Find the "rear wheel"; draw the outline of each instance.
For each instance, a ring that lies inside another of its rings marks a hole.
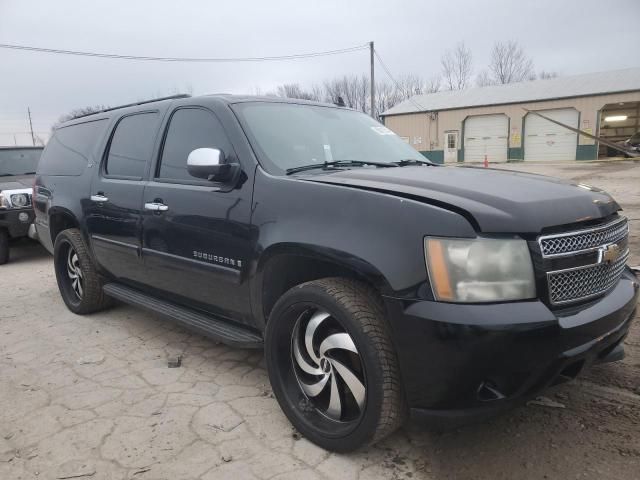
[[[0,231],[0,265],[6,264],[9,259],[9,236],[7,230],[2,228]]]
[[[329,450],[347,452],[381,439],[399,427],[404,419],[405,406],[401,389],[396,357],[391,344],[380,300],[372,289],[357,281],[341,278],[328,278],[302,284],[286,292],[275,306],[268,322],[265,338],[267,366],[275,395],[288,418],[301,433],[315,443]]]
[[[111,305],[111,299],[104,294],[102,289],[103,279],[97,272],[78,229],[69,229],[61,232],[56,239],[54,249],[54,265],[58,286],[62,297],[69,310],[77,314],[86,314],[101,310]]]

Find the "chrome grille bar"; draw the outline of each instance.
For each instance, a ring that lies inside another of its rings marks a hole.
[[[538,242],[543,258],[549,258],[579,254],[597,250],[604,245],[617,242],[628,236],[628,223],[626,217],[621,217],[607,224],[592,228],[564,233],[543,236],[539,237]]]
[[[619,280],[622,274],[629,255],[628,248],[618,259],[610,263],[600,263],[562,270],[548,272],[547,277],[549,292],[549,299],[552,305],[559,305],[588,299],[603,294],[614,286]]]

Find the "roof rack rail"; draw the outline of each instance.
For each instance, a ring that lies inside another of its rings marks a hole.
[[[100,113],[102,113],[124,108],[140,105],[162,101],[167,100],[175,99],[188,98],[192,96],[189,94],[177,94],[174,95],[163,97],[142,101],[107,108],[97,111],[79,115],[74,117],[68,120],[73,120]]]

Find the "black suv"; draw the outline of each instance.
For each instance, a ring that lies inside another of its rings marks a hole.
[[[280,99],[216,95],[149,102],[105,111],[67,122],[56,130],[40,161],[35,188],[36,224],[40,239],[53,254],[61,296],[71,311],[83,315],[107,307],[113,298],[155,311],[229,345],[264,348],[272,388],[285,414],[301,433],[328,450],[347,451],[380,439],[398,427],[409,413],[435,418],[491,413],[523,401],[547,386],[576,376],[585,366],[623,358],[622,341],[628,331],[638,297],[638,280],[625,264],[628,256],[628,224],[617,203],[601,190],[541,176],[487,169],[434,166],[385,127],[363,114],[330,105]]]
[[[9,260],[10,240],[28,236],[35,237],[35,231],[32,224],[34,218],[32,206],[32,188],[34,180],[36,167],[44,147],[16,147],[0,147],[0,265],[5,264]]]

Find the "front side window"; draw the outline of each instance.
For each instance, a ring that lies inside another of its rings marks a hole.
[[[128,115],[121,119],[116,128],[111,141],[105,167],[105,173],[110,176],[134,178],[142,178],[144,174],[146,165],[151,158],[160,115],[156,112]]]
[[[165,139],[160,165],[157,177],[161,179],[192,182],[200,180],[189,174],[187,170],[187,158],[192,151],[199,148],[215,148],[221,150],[227,157],[231,152],[231,147],[222,126],[215,116],[208,111],[198,108],[180,108],[172,115]]]
[[[405,160],[425,161],[424,157],[394,133],[365,114],[347,109],[321,106],[271,102],[249,102],[235,104],[233,108],[244,127],[263,167],[272,173],[281,174],[288,169],[331,161],[370,161],[389,163]]]

